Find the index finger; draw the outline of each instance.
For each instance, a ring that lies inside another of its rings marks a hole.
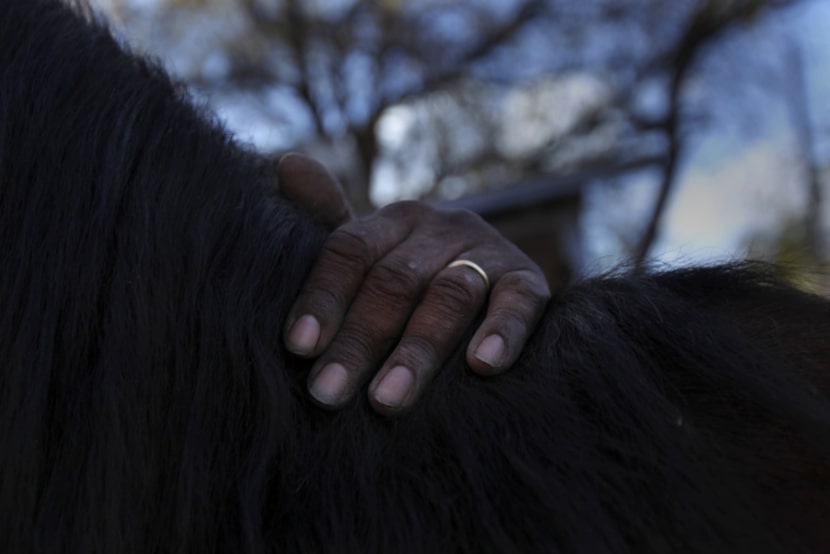
[[[409,226],[405,221],[371,216],[367,218],[350,222],[334,230],[328,238],[318,259],[315,263],[305,285],[289,311],[284,332],[286,347],[296,354],[308,357],[316,357],[327,347],[339,328],[368,271],[390,250],[406,238],[410,230]]]

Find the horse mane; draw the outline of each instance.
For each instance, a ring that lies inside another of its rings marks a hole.
[[[339,412],[325,412],[309,402],[304,384],[309,364],[285,352],[279,333],[288,308],[325,237],[325,231],[268,185],[268,161],[239,145],[153,63],[124,51],[102,25],[84,20],[55,0],[6,0],[0,18],[0,508],[0,548],[5,552],[739,552],[812,552],[830,546],[830,346],[830,302],[778,283],[763,266],[744,264],[642,275],[608,275],[559,290],[522,357],[508,374],[485,380],[465,370],[462,350],[456,353],[412,411],[392,419],[375,415],[364,396]]]

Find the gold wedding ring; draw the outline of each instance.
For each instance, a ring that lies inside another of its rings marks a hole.
[[[472,269],[478,273],[483,279],[485,284],[488,289],[490,288],[490,282],[488,277],[485,271],[477,264],[469,260],[463,259],[458,259],[448,264],[447,268],[457,267],[462,266],[468,267]]]

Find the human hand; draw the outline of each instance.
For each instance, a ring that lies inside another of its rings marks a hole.
[[[317,358],[309,377],[309,392],[322,405],[336,409],[349,401],[376,369],[380,367],[369,386],[369,399],[375,410],[386,415],[400,412],[415,402],[439,367],[448,359],[486,302],[487,314],[467,347],[466,360],[474,372],[484,375],[496,374],[510,367],[517,358],[551,296],[542,271],[528,257],[475,214],[465,211],[443,211],[419,202],[397,202],[361,219],[354,219],[339,184],[322,165],[309,158],[293,154],[282,158],[277,170],[282,193],[314,211],[317,217],[331,227],[337,226],[328,239],[306,283],[288,314],[283,337],[289,350],[302,357]]]

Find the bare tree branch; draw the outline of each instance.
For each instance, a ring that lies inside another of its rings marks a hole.
[[[821,225],[821,217],[823,196],[817,161],[815,157],[815,140],[811,124],[812,120],[801,52],[793,42],[789,42],[785,54],[785,62],[790,74],[789,86],[785,92],[785,97],[793,122],[806,177],[806,183],[808,194],[804,219],[806,246],[813,255],[823,256],[823,235]]]
[[[682,92],[683,86],[703,47],[710,44],[725,32],[755,16],[762,9],[785,7],[793,3],[789,0],[781,0],[770,2],[763,0],[709,0],[695,13],[668,62],[673,71],[669,91],[669,106],[663,126],[667,142],[667,156],[656,200],[651,214],[633,258],[635,269],[641,271],[655,240],[659,233],[660,224],[671,193],[675,185],[679,160],[682,154],[683,141],[681,125],[682,111]]]
[[[506,21],[479,39],[477,43],[455,62],[438,68],[428,75],[420,85],[392,96],[383,98],[377,107],[377,111],[382,111],[388,107],[403,102],[412,97],[431,91],[438,90],[457,80],[465,75],[472,64],[485,58],[497,48],[503,45],[507,42],[530,21],[537,17],[542,12],[543,0],[531,0],[522,6],[510,20]]]
[[[287,18],[288,42],[291,47],[293,56],[299,72],[299,80],[296,86],[297,91],[308,107],[318,134],[325,135],[325,127],[323,122],[322,109],[312,93],[311,87],[312,79],[308,56],[309,47],[306,36],[310,36],[307,21],[297,0],[287,0],[286,18]]]

